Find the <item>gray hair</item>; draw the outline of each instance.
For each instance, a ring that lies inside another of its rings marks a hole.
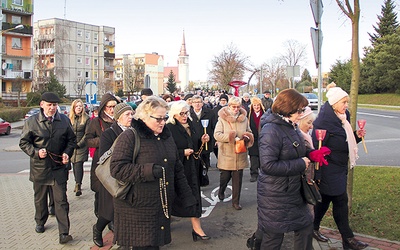
[[[230,98],[228,102],[228,105],[233,105],[231,104],[236,105],[241,105],[242,103],[241,99],[239,97],[235,96],[234,96]]]
[[[169,109],[167,102],[161,98],[157,96],[150,96],[144,100],[139,105],[136,110],[136,112],[134,116],[135,119],[138,119],[145,120],[158,109],[161,108],[165,108],[167,111]]]
[[[178,101],[173,102],[168,113],[169,117],[167,121],[167,123],[176,124],[175,121],[174,116],[179,114],[185,108],[189,111],[190,111],[190,107],[187,103],[186,101],[182,100]],[[188,118],[191,120],[192,120],[189,114]]]

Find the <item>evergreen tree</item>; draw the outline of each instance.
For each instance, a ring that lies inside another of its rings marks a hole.
[[[400,29],[394,34],[390,34],[378,39],[376,45],[371,49],[366,57],[362,60],[360,93],[393,93],[400,88],[400,58],[398,55],[398,51],[400,51]]]
[[[373,26],[374,30],[375,30],[375,34],[368,33],[370,37],[370,40],[373,46],[378,42],[378,39],[387,35],[394,34],[399,26],[399,24],[397,21],[397,13],[394,11],[396,7],[394,4],[393,0],[385,0],[384,5],[382,5],[381,14],[378,18],[379,22],[378,21],[377,26]]]
[[[175,76],[172,70],[171,70],[168,76],[167,86],[166,88],[172,95],[177,89],[175,80]]]
[[[56,93],[59,97],[59,98],[63,98],[65,96],[66,92],[66,88],[64,85],[60,84],[57,78],[54,74],[55,73],[51,73],[50,77],[45,85],[44,92],[52,92]]]
[[[350,90],[351,81],[352,77],[352,67],[351,60],[344,61],[336,60],[335,64],[332,65],[330,70],[328,83],[329,82],[335,82],[337,86],[341,87],[343,89],[347,92],[351,91]]]
[[[301,82],[307,81],[310,82],[312,81],[312,79],[308,70],[306,69],[305,69],[302,74],[301,77],[300,83]]]

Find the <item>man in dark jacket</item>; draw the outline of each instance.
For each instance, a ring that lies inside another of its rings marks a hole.
[[[49,214],[47,206],[47,198],[48,190],[51,186],[55,207],[55,214],[58,222],[59,234],[59,243],[64,244],[72,240],[72,236],[69,233],[70,226],[69,215],[69,204],[67,198],[68,162],[76,145],[76,137],[72,129],[71,123],[66,115],[57,112],[57,107],[60,100],[56,94],[49,92],[42,94],[42,100],[40,104],[41,110],[39,113],[32,116],[26,121],[23,128],[19,145],[22,150],[30,157],[30,179],[33,183],[35,206],[35,216],[36,226],[35,231],[42,234],[45,230],[44,226],[48,218]]]
[[[210,137],[210,141],[205,144],[204,145],[201,156],[207,167],[210,167],[210,153],[212,152],[215,141],[213,136],[214,132],[215,124],[216,124],[215,119],[214,112],[210,109],[203,107],[203,98],[197,94],[192,97],[192,107],[190,111],[190,115],[192,119],[193,128],[197,135],[201,135],[206,132]],[[199,140],[198,145],[202,144],[201,140],[201,136],[198,136]]]
[[[271,108],[273,103],[273,99],[271,99],[271,92],[268,90],[267,89],[264,93],[264,97],[261,100],[264,107],[265,112],[266,111]]]

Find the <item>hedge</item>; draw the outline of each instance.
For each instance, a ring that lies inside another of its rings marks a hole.
[[[19,121],[24,118],[25,114],[33,107],[21,107],[17,108],[0,108],[0,117],[5,120],[9,122],[14,122]]]

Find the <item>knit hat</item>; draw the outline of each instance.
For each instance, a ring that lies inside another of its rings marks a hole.
[[[224,99],[228,102],[229,101],[229,97],[225,94],[221,94],[219,98],[219,100]]]
[[[60,100],[56,93],[51,92],[47,92],[42,94],[41,99],[43,101],[45,101],[49,103],[60,103]]]
[[[133,102],[127,102],[128,106],[129,104],[133,110],[136,110],[137,106],[137,104]]]
[[[311,108],[307,106],[306,108],[305,106],[305,110],[304,113],[301,114],[300,119],[303,119],[314,112],[312,110]]]
[[[195,95],[190,93],[188,94],[184,97],[185,102],[187,99],[188,101],[188,99],[193,97]]]
[[[152,96],[153,95],[153,91],[149,88],[144,88],[143,90],[142,88],[141,95],[149,96]]]
[[[124,112],[128,110],[132,110],[132,108],[129,104],[125,103],[120,103],[116,105],[114,109],[114,119],[117,120],[118,120],[118,119]]]
[[[343,90],[339,87],[336,87],[336,84],[333,82],[327,86],[327,90],[326,96],[328,99],[329,104],[332,106],[343,98],[348,96],[348,94]]]

